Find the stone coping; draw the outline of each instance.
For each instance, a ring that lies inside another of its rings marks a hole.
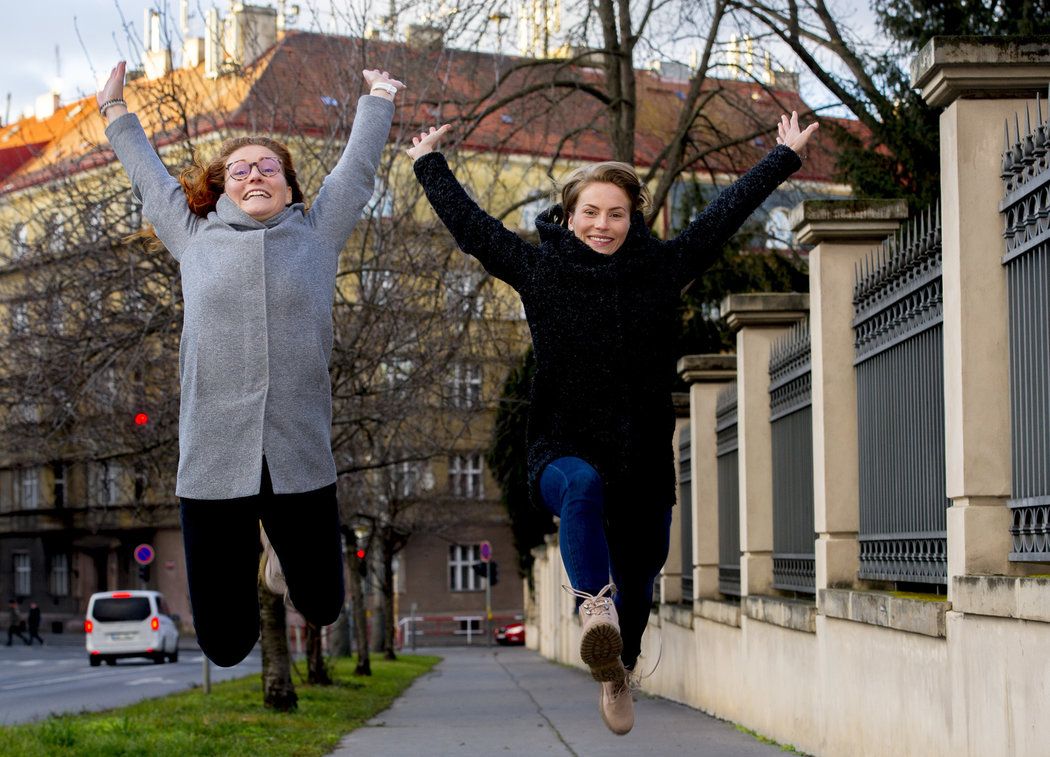
[[[677,362],[677,373],[687,382],[693,383],[706,382],[722,382],[734,380],[736,376],[736,354],[705,354],[703,355],[684,355]]]
[[[707,599],[695,599],[693,609],[693,614],[698,617],[728,626],[739,628],[741,611],[740,604],[723,600]]]
[[[687,629],[693,629],[694,615],[693,607],[681,604],[661,604],[659,607],[659,615],[661,622],[666,622]]]
[[[782,597],[755,595],[750,595],[744,598],[743,607],[744,614],[750,619],[806,633],[816,633],[816,623],[817,607],[816,602]]]
[[[946,107],[959,98],[1031,98],[1039,91],[1045,91],[1050,70],[1050,36],[1018,37],[991,37],[941,36],[932,38],[919,52],[910,65],[912,86],[920,90],[927,103],[934,107]]]
[[[969,575],[952,577],[952,610],[963,613],[1050,623],[1050,578],[994,575]]]
[[[790,293],[759,293],[731,294],[725,297],[720,305],[720,312],[731,331],[735,332],[746,326],[767,326],[782,327],[787,326],[806,317],[809,311],[809,294],[792,292]]]
[[[818,613],[826,617],[852,621],[913,633],[942,638],[946,637],[945,624],[945,613],[952,608],[952,603],[945,601],[912,599],[883,592],[842,589],[820,589],[818,597]]]
[[[789,221],[800,243],[814,245],[825,241],[842,242],[860,242],[866,240],[876,245],[895,232],[908,217],[907,203],[903,200],[805,200],[790,211]]]

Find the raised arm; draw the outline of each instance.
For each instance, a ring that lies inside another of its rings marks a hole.
[[[778,145],[750,170],[731,185],[722,191],[714,201],[676,237],[665,244],[673,259],[673,266],[678,283],[683,287],[701,274],[717,260],[725,243],[780,184],[801,167],[809,137],[818,127],[817,123],[810,124],[806,129],[800,129],[797,114],[793,112],[790,119],[784,114],[778,124]]]
[[[337,250],[342,248],[375,191],[375,178],[382,152],[388,138],[394,110],[393,101],[404,85],[385,71],[365,70],[363,75],[371,93],[359,99],[350,137],[337,165],[325,179],[316,199],[307,215],[310,222],[331,236]]]
[[[183,251],[200,220],[189,209],[182,187],[162,162],[146,136],[137,117],[129,111],[123,97],[125,62],[121,61],[115,66],[102,90],[96,93],[101,115],[107,120],[106,136],[129,177],[133,192],[143,203],[143,214],[153,225],[158,237],[176,259],[180,259]]]
[[[446,124],[439,129],[433,128],[412,139],[414,146],[407,151],[414,160],[413,169],[426,194],[428,200],[461,249],[479,260],[489,273],[506,282],[520,292],[536,253],[536,248],[505,227],[501,222],[485,213],[469,196],[454,176],[443,155],[433,150],[441,136],[452,127]]]

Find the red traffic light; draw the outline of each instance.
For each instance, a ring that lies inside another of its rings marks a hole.
[[[365,559],[366,553],[364,549],[358,549],[356,552],[356,557],[360,560],[361,560]]]
[[[134,418],[134,422],[136,426],[144,426],[148,424],[149,420],[149,416],[145,412],[140,412],[135,414]]]

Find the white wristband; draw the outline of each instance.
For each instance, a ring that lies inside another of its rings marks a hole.
[[[386,82],[377,82],[371,86],[371,91],[374,91],[378,89],[386,92],[395,97],[398,91],[396,86]]]

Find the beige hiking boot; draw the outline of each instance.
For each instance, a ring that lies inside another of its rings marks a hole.
[[[609,583],[595,596],[567,587],[563,587],[573,595],[584,599],[579,609],[582,627],[580,650],[581,659],[589,668],[594,679],[600,682],[611,682],[624,679],[625,673],[620,657],[623,646],[618,623],[618,615],[610,595],[615,591],[615,586]]]
[[[625,673],[620,680],[601,683],[600,710],[602,720],[610,731],[617,735],[624,735],[632,730],[635,718],[634,713],[632,687],[629,673]]]
[[[286,602],[289,603],[287,585],[279,559],[263,528],[260,523],[260,532],[263,549],[261,573],[264,586],[272,593],[284,597]]]

